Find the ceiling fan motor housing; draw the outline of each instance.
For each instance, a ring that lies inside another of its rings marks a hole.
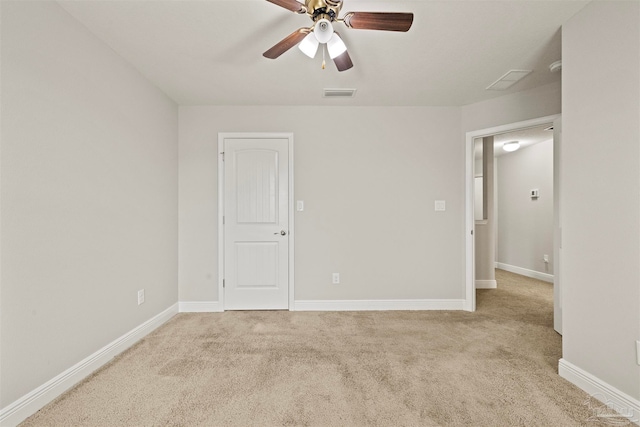
[[[342,6],[342,0],[306,0],[305,4],[308,12],[312,17],[315,22],[322,15],[328,15],[331,22],[337,19]]]

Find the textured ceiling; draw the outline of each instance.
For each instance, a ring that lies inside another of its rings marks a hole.
[[[588,2],[578,1],[534,1],[514,0],[492,1],[408,1],[344,0],[343,11],[379,11],[414,12],[413,28],[407,33],[347,29],[343,24],[335,24],[348,47],[355,68],[339,73],[329,59],[325,70],[321,69],[321,55],[311,60],[294,47],[276,60],[265,59],[262,53],[297,28],[310,26],[311,21],[307,15],[297,15],[263,0],[106,0],[58,1],[68,12],[180,105],[271,105],[460,106],[558,81],[561,75],[549,72],[548,65],[561,58],[560,27]],[[510,69],[532,69],[533,73],[506,91],[486,91],[486,87]],[[358,88],[354,99],[326,99],[322,97],[322,88]]]

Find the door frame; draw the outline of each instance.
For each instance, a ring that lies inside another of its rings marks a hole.
[[[465,295],[464,310],[472,312],[476,310],[475,267],[475,238],[473,231],[475,226],[474,217],[474,178],[473,174],[474,162],[474,139],[481,137],[485,137],[542,125],[547,123],[552,124],[557,119],[561,117],[561,114],[547,116],[493,127],[469,132],[466,133],[465,146],[465,259]],[[555,242],[554,243],[554,252],[557,250]],[[557,208],[554,205],[554,216]],[[554,175],[554,182],[556,178]]]
[[[289,223],[287,239],[288,239],[288,308],[291,312],[294,308],[294,244],[295,238],[294,215],[294,178],[293,133],[233,133],[225,132],[218,134],[218,242],[218,301],[221,312],[225,310],[224,305],[224,289],[223,282],[225,275],[224,267],[225,263],[224,226],[223,220],[224,214],[224,204],[225,200],[224,181],[224,143],[225,139],[288,139],[288,215]]]

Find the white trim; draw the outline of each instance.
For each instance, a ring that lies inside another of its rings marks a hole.
[[[122,336],[76,364],[6,407],[0,410],[0,425],[4,427],[15,426],[42,408],[47,404],[78,383],[154,330],[166,322],[178,313],[178,304],[176,303],[157,315]]]
[[[221,304],[217,301],[179,301],[179,313],[192,312],[222,312],[223,310]]]
[[[294,304],[294,279],[295,253],[294,249],[295,233],[294,220],[295,216],[294,201],[294,136],[292,132],[284,133],[228,133],[218,133],[218,228],[218,301],[219,311],[224,311],[224,289],[223,285],[224,275],[224,226],[223,222],[224,210],[224,163],[222,154],[224,151],[224,139],[229,138],[247,139],[250,138],[261,139],[284,138],[288,139],[288,149],[289,157],[288,161],[289,185],[289,228],[288,233],[289,255],[289,288],[288,292],[289,298],[288,304],[289,310],[293,310]]]
[[[475,288],[478,289],[496,289],[497,287],[497,281],[495,280],[475,280]]]
[[[551,283],[555,282],[554,281],[554,275],[531,270],[524,268],[502,263],[496,262],[496,268],[497,268],[524,276],[540,280]]]
[[[558,371],[560,376],[585,391],[593,397],[598,399],[610,408],[615,410],[623,416],[630,419],[630,421],[637,423],[640,421],[640,400],[635,399],[564,359],[560,359],[558,367]]]
[[[469,135],[467,134],[465,142],[465,170],[467,174],[465,178],[465,241],[466,245],[465,250],[465,299],[464,310],[472,312],[476,310],[476,296],[474,283],[475,277],[475,236],[474,191],[474,150],[473,137],[469,144]]]
[[[224,256],[224,225],[223,221],[224,217],[224,140],[228,134],[218,133],[218,161],[217,165],[218,169],[218,195],[217,199],[218,203],[218,282],[218,299],[221,311],[224,311],[224,267],[225,263]]]
[[[294,281],[295,251],[294,243],[295,241],[295,215],[294,178],[294,144],[293,133],[288,133],[289,145],[288,149],[289,157],[289,200],[288,204],[289,208],[289,215],[288,213],[289,223],[288,245],[289,253],[289,310],[293,311],[295,296],[294,287],[295,279]]]
[[[554,328],[559,334],[563,334],[562,309],[563,289],[561,275],[561,269],[563,265],[562,258],[561,232],[562,218],[562,202],[564,198],[562,196],[563,187],[561,178],[562,174],[562,120],[560,116],[553,123],[553,193],[554,219],[554,239],[553,250],[554,274],[553,278],[554,290]]]
[[[476,138],[494,135],[527,128],[534,127],[544,124],[553,123],[555,119],[559,118],[560,114],[553,115],[494,127],[475,131],[467,132],[465,139],[465,211],[465,264],[466,268],[465,281],[465,298],[464,309],[468,311],[475,311],[476,307],[475,294],[475,276],[474,243],[475,238],[472,233],[474,229],[474,200],[473,153],[473,140]]]
[[[463,310],[465,301],[461,299],[427,299],[429,300],[421,299],[417,300],[298,300],[294,302],[294,311],[380,311],[403,310]]]

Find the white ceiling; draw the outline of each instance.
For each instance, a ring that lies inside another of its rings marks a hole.
[[[310,60],[295,47],[275,60],[266,59],[261,54],[297,28],[310,26],[311,20],[307,15],[297,15],[264,0],[60,0],[60,5],[180,105],[271,105],[460,106],[558,81],[561,74],[549,72],[548,65],[561,58],[560,27],[588,2],[559,0],[445,1],[419,0],[412,1],[344,0],[343,11],[371,11],[413,12],[415,16],[412,29],[406,33],[347,29],[343,24],[335,24],[348,47],[355,68],[339,73],[327,56],[327,68],[322,71],[320,55]],[[486,87],[510,69],[530,69],[534,72],[506,91],[486,91]],[[326,99],[322,97],[322,88],[358,88],[354,99]]]
[[[544,125],[522,129],[501,134],[494,135],[494,157],[498,157],[511,154],[516,152],[510,152],[504,151],[502,147],[505,142],[514,141],[518,141],[520,144],[520,149],[522,149],[538,143],[553,140],[553,130],[548,130],[553,124],[549,123]],[[474,140],[475,144],[475,158],[478,159],[482,157],[482,138],[478,138]]]

